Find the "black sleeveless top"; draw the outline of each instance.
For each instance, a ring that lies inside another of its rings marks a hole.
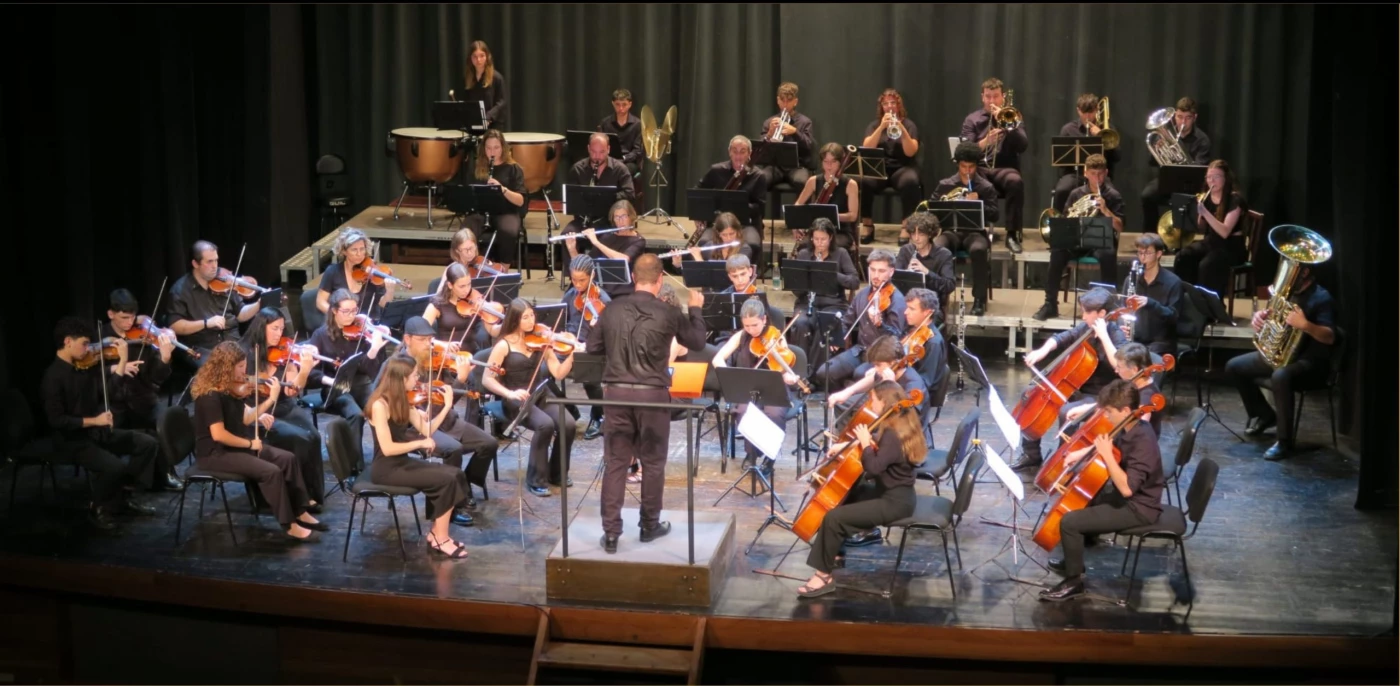
[[[402,443],[408,442],[414,440],[409,433],[413,428],[410,423],[395,424],[391,420],[388,424],[390,432],[390,437],[393,442]],[[374,445],[373,459],[378,460],[385,457],[382,451],[380,441],[376,438]]]
[[[838,175],[837,180],[837,185],[832,192],[832,196],[828,203],[836,206],[839,214],[844,214],[850,211],[846,189],[852,178],[845,175]],[[809,199],[808,204],[816,204],[825,185],[825,174],[818,174],[813,196]]]
[[[539,354],[527,355],[511,349],[503,363],[504,374],[500,377],[500,381],[506,388],[514,390],[526,389],[535,373],[535,369],[541,363]]]
[[[525,182],[525,174],[522,166],[517,162],[497,165],[491,169],[490,177],[495,179],[505,188],[528,197]],[[523,217],[528,213],[529,202],[527,197],[525,202],[517,208],[517,214]],[[470,175],[471,179],[468,183],[481,184],[485,183],[486,179],[476,179],[474,169]]]
[[[464,351],[474,353],[489,345],[490,335],[480,317],[463,317],[458,313],[455,302],[442,295],[437,295],[430,300],[438,312],[438,330],[441,340],[460,343]]]

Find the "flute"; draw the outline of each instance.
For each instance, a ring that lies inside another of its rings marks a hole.
[[[571,238],[576,239],[580,239],[584,238],[582,232],[577,232],[573,233],[568,233],[546,239],[548,242],[553,243],[567,240]],[[605,229],[595,230],[594,235],[602,235],[615,232],[634,229],[634,226],[627,226],[625,227],[618,227]]]
[[[720,249],[737,246],[741,243],[738,240],[720,244],[694,248],[701,251]],[[657,255],[658,259],[664,259],[689,253],[689,249],[679,249]]]

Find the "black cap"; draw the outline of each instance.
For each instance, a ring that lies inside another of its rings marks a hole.
[[[421,316],[415,316],[408,319],[403,330],[405,335],[424,336],[435,336],[437,332],[436,328]]]

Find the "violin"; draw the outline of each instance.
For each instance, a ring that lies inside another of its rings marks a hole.
[[[927,343],[932,338],[933,330],[926,321],[904,338],[902,344],[905,351],[905,357],[897,363],[903,366],[913,366],[919,363],[925,356]]]
[[[314,351],[314,347],[307,345],[292,345],[289,338],[282,337],[277,345],[268,347],[266,357],[268,362],[278,367],[284,367],[288,361],[296,362],[302,353]],[[327,357],[313,352],[312,358],[322,362],[328,363],[338,368],[342,364],[340,360]]]
[[[504,263],[487,260],[484,256],[479,254],[466,265],[468,272],[469,278],[480,278],[507,275],[509,267]]]
[[[744,290],[738,292],[741,294],[757,294],[757,289],[756,282],[751,280]]]
[[[883,315],[890,307],[892,302],[892,298],[895,292],[895,288],[892,282],[888,281],[870,295],[870,301],[867,306],[867,313],[872,305],[877,306],[879,313]]]
[[[274,377],[266,375],[259,375],[254,379],[250,379],[237,383],[229,390],[230,394],[239,399],[245,399],[253,394],[255,386],[259,397],[268,397],[274,387],[282,388],[283,392],[290,397],[296,395],[296,389],[292,387],[287,387]]]
[[[448,387],[444,381],[434,380],[429,384],[420,383],[416,388],[407,390],[407,400],[410,406],[417,407],[425,405],[445,405],[447,401],[446,391]]]
[[[469,366],[480,366],[501,376],[505,373],[503,368],[475,359],[471,354],[460,352],[450,352],[447,343],[434,340],[432,346],[429,365],[430,371],[437,373],[444,370],[448,373],[453,375],[457,374],[460,365],[465,364]]]
[[[183,344],[179,343],[173,330],[156,327],[149,319],[139,320],[123,335],[127,341],[139,342],[158,347],[160,343],[159,337],[166,334],[172,342],[173,347],[182,351],[197,359],[201,356],[199,352]]]
[[[796,361],[796,353],[787,346],[782,333],[775,326],[769,325],[760,336],[752,338],[749,345],[750,352],[762,361],[766,361],[770,370],[775,371],[795,374],[791,367]],[[810,393],[810,388],[799,378],[797,384],[804,393]]]
[[[471,297],[458,300],[455,305],[458,315],[465,318],[479,317],[486,325],[495,326],[503,322],[505,314],[504,309],[497,303],[487,301],[474,290]]]
[[[572,303],[574,307],[583,313],[585,321],[591,324],[597,321],[605,307],[605,303],[602,301],[600,291],[596,285],[591,283],[588,287],[577,295]]]
[[[357,314],[351,325],[346,326],[341,329],[342,336],[348,340],[358,340],[365,337],[374,331],[378,331],[385,339],[398,345],[402,345],[401,341],[391,336],[388,326],[374,324],[365,313]]]
[[[75,369],[84,370],[90,369],[104,362],[118,362],[120,358],[120,352],[118,348],[118,339],[111,337],[103,339],[100,343],[89,343],[86,351],[83,356],[72,361]]]
[[[392,276],[392,270],[386,266],[379,266],[370,258],[366,257],[360,264],[350,266],[350,277],[356,281],[361,282],[368,281],[376,286],[383,286],[387,282],[401,285],[406,288],[412,289],[412,285],[409,281]]]
[[[571,333],[555,333],[548,327],[542,324],[537,324],[534,330],[523,335],[523,339],[526,349],[531,352],[539,352],[550,347],[554,352],[560,355],[569,355],[573,353],[577,344],[576,338]]]
[[[250,298],[261,295],[269,291],[270,289],[259,286],[254,278],[245,276],[236,276],[225,268],[221,268],[218,274],[209,284],[209,290],[217,294],[227,294],[232,288],[241,298]]]

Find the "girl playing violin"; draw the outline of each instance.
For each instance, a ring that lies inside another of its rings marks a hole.
[[[507,265],[518,265],[518,242],[523,220],[528,211],[524,170],[512,157],[509,145],[500,131],[488,130],[481,139],[481,154],[477,155],[470,183],[500,187],[506,201],[518,209],[513,213],[492,215],[489,220],[496,233],[494,253]],[[465,216],[462,223],[480,235],[487,223],[487,219],[483,214],[476,213]]]
[[[375,312],[369,312],[372,302],[376,311],[394,298],[395,282],[387,281],[382,285],[376,285],[367,279],[363,281],[356,280],[351,273],[352,267],[361,264],[370,258],[368,237],[360,230],[346,227],[337,238],[333,248],[334,257],[333,262],[322,275],[317,296],[316,307],[323,313],[329,313],[331,293],[343,288],[353,295],[359,310],[375,317]]]
[[[471,229],[464,228],[457,231],[450,242],[449,253],[452,261],[448,266],[454,263],[467,268],[468,275],[472,278],[484,278],[507,273],[508,265],[486,259],[480,251],[475,234]],[[442,294],[448,289],[451,282],[447,276],[445,267],[443,275],[438,279],[437,293]]]
[[[594,261],[587,255],[576,255],[570,263],[570,288],[563,294],[563,302],[567,304],[565,326],[567,331],[574,334],[579,342],[579,352],[586,351],[587,341],[592,329],[596,326],[603,309],[612,299],[609,294],[593,284]],[[584,435],[584,440],[592,440],[601,436],[603,410],[602,406],[593,406],[590,411],[589,423]],[[583,387],[588,398],[596,400],[603,399],[601,383],[586,383]]]
[[[289,537],[299,540],[307,540],[313,531],[328,531],[329,527],[317,521],[309,510],[306,484],[296,458],[288,451],[263,443],[260,437],[255,437],[252,425],[255,420],[265,431],[273,427],[274,419],[267,411],[279,400],[277,385],[272,385],[270,395],[258,398],[257,407],[248,407],[253,397],[247,381],[247,356],[237,343],[229,341],[216,345],[193,380],[190,390],[194,398],[195,462],[202,469],[238,474],[256,481],[261,493]]]
[[[308,341],[308,345],[322,356],[334,361],[315,360],[307,377],[307,389],[324,389],[333,385],[341,372],[336,363],[344,363],[357,355],[348,391],[336,395],[335,399],[325,406],[325,411],[337,414],[346,420],[357,440],[355,445],[361,447],[365,420],[363,411],[375,379],[387,355],[381,353],[388,340],[379,328],[370,328],[366,334],[353,339],[346,336],[346,328],[355,326],[359,312],[357,300],[348,289],[338,289],[328,298],[331,306],[324,324],[315,331]]]
[[[309,346],[299,346],[295,354],[291,350],[293,342],[284,338],[286,321],[280,309],[265,306],[252,320],[240,343],[246,357],[256,362],[250,365],[259,377],[268,377],[267,387],[277,387],[276,401],[271,413],[275,420],[268,428],[266,439],[269,444],[293,453],[302,472],[311,512],[319,512],[324,496],[324,471],[321,446],[321,436],[308,409],[298,405],[296,399],[304,389],[318,353]],[[269,351],[284,346],[287,360],[280,366],[269,359],[277,354]]]
[[[564,476],[560,474],[560,445],[555,435],[562,427],[572,446],[576,429],[574,422],[566,420],[563,427],[556,425],[557,413],[547,412],[539,406],[533,391],[546,381],[538,378],[541,358],[555,380],[563,380],[573,367],[573,349],[560,358],[553,345],[537,345],[535,310],[524,299],[516,298],[508,309],[500,338],[492,350],[488,361],[490,365],[483,374],[483,387],[502,399],[507,417],[515,417],[527,403],[532,404],[522,423],[533,431],[531,446],[531,465],[526,487],[535,495],[546,498],[550,493],[545,484],[558,486]],[[498,375],[491,368],[504,369],[504,375]],[[553,443],[548,459],[545,453]]]
[[[740,316],[742,328],[738,334],[733,336],[717,351],[712,360],[713,367],[730,367],[729,361],[733,356],[734,367],[752,369],[760,366],[760,358],[751,350],[755,341],[761,346],[765,346],[765,333],[774,336],[776,340],[771,342],[775,354],[789,349],[777,328],[769,326],[767,309],[763,302],[757,299],[750,299],[742,305]],[[762,408],[764,414],[778,426],[786,425],[786,415],[791,406],[791,396],[788,404],[777,406],[766,406]],[[758,448],[745,438],[746,455],[743,467],[753,466],[759,455]],[[800,379],[794,372],[782,371],[783,380],[790,388],[796,386]],[[761,471],[771,474],[773,459],[765,456]],[[732,411],[738,417],[747,409],[747,402],[734,405]],[[766,362],[762,368],[769,368]]]
[[[466,500],[469,492],[464,473],[459,468],[446,464],[435,464],[412,457],[411,453],[431,454],[439,447],[432,437],[452,411],[452,393],[450,385],[443,389],[446,401],[432,418],[411,407],[408,401],[408,391],[418,386],[420,379],[414,361],[406,357],[395,357],[384,364],[383,373],[368,401],[370,420],[375,435],[373,460],[370,467],[370,477],[375,483],[416,488],[424,491],[426,503],[424,517],[433,523],[428,542],[429,550],[456,560],[467,557],[466,548],[451,538],[449,524],[455,510]]]
[[[473,353],[490,346],[490,341],[499,336],[505,308],[498,303],[489,300],[473,288],[467,267],[454,261],[446,270],[442,288],[431,299],[422,317],[436,326],[440,332],[450,332],[448,342],[459,344],[460,349]]]
[[[864,424],[855,429],[861,449],[861,462],[865,476],[862,483],[852,489],[846,503],[826,514],[812,544],[807,563],[817,571],[797,592],[801,598],[815,598],[836,591],[831,571],[838,566],[844,566],[843,543],[873,529],[878,540],[878,528],[913,515],[915,506],[914,468],[923,463],[928,450],[917,408],[898,409],[885,420],[874,435]],[[906,392],[896,382],[885,380],[876,384],[868,401],[868,408],[877,415],[909,398]],[[847,446],[838,445],[833,454]]]
[[[645,252],[646,240],[636,232],[637,212],[629,200],[619,200],[611,206],[609,213],[613,227],[629,227],[624,230],[602,235],[596,235],[593,229],[587,229],[582,232],[584,238],[592,244],[587,253],[595,259],[603,258],[628,260],[629,264],[635,265],[636,259]],[[602,287],[614,298],[633,292],[634,287],[631,283]],[[565,241],[571,260],[579,254],[576,238],[570,238]]]

